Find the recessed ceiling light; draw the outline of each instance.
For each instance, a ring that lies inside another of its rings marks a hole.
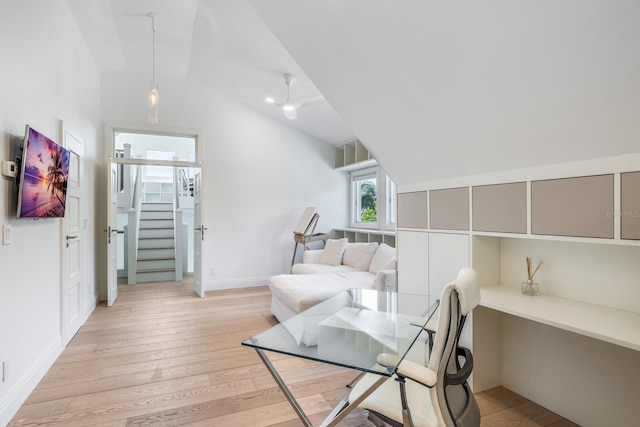
[[[266,97],[265,100],[265,102],[273,104],[274,102],[275,104],[275,100],[274,99],[270,97]]]

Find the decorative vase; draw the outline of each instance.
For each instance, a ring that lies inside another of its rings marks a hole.
[[[521,288],[522,294],[530,296],[534,296],[538,295],[538,283],[533,282],[532,278],[527,280],[521,283]]]

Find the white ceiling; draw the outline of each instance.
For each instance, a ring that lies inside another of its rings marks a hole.
[[[158,13],[157,70],[199,80],[293,126],[336,145],[357,135],[398,185],[459,176],[622,154],[640,151],[640,2],[636,0],[574,0],[552,1],[528,0],[460,0],[456,1],[414,0],[68,0],[102,71],[126,68],[149,70],[151,37],[149,10]],[[304,108],[296,121],[287,121],[276,108],[262,102],[267,94],[283,100],[286,91],[281,77],[286,71],[299,78],[293,89],[293,99],[323,95],[327,101]]]
[[[327,101],[300,108],[297,120],[288,121],[277,107],[263,102],[267,95],[284,102],[286,91],[283,74],[290,73],[297,77],[291,89],[291,97],[294,101],[322,95],[245,0],[67,0],[101,71],[106,72],[127,69],[151,72],[152,56],[152,39],[151,20],[147,15],[152,12],[157,14],[156,33],[156,77],[162,89],[161,75],[187,76],[216,89],[291,126],[332,144],[337,144],[356,137]]]
[[[466,0],[448,1],[426,0],[360,0],[338,1],[298,0],[248,0],[259,15],[398,185],[613,155],[640,151],[640,2],[636,0],[572,0],[552,1],[530,0]]]

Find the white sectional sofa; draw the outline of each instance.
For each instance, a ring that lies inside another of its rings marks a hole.
[[[372,243],[349,243],[346,239],[328,240],[322,250],[305,250],[302,263],[293,265],[292,274],[284,274],[271,277],[269,286],[272,294],[271,313],[282,322],[324,300],[348,288],[358,288],[396,291],[396,249],[385,244]]]

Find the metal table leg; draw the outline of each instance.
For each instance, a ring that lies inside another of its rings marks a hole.
[[[261,349],[255,348],[256,351],[262,361],[263,362],[283,393],[305,426],[309,427],[313,427],[311,422],[306,415],[301,407],[284,382],[280,376],[277,372],[275,368],[268,358]]]
[[[321,427],[331,427],[335,426],[348,414],[354,409],[389,378],[381,375],[377,381],[368,389],[364,392],[350,405],[349,398],[350,393],[348,393],[322,422]],[[307,427],[313,427],[313,425],[274,367],[264,352],[264,351],[258,348],[254,348],[262,361],[303,423]],[[365,375],[362,373],[352,380],[347,386],[349,388]]]

